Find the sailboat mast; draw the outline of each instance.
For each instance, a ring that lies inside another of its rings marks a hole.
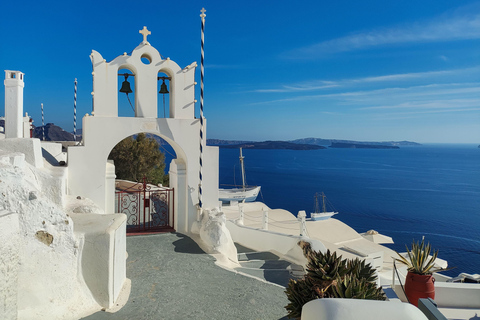
[[[323,212],[327,212],[326,211],[325,196],[323,192],[322,193],[323,207]]]
[[[242,174],[242,181],[243,191],[245,191],[245,177],[244,162],[244,158],[242,154],[242,148],[240,148],[240,158],[239,156],[241,166]]]

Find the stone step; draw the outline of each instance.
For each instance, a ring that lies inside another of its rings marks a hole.
[[[264,269],[246,268],[241,267],[236,269],[237,271],[253,276],[260,279],[263,279],[270,282],[275,283],[282,286],[287,286],[289,279],[291,278],[289,270]]]
[[[305,273],[303,266],[295,264],[291,264],[289,267],[291,275],[295,278],[298,279],[303,277]]]
[[[245,261],[239,261],[242,267],[247,268],[267,269],[271,269],[286,270],[291,264],[290,262],[283,260],[249,260]]]
[[[259,260],[279,260],[280,258],[276,255],[270,252],[245,252],[241,253],[238,253],[237,258],[238,256],[238,261]]]
[[[304,274],[304,270],[302,266],[294,264],[282,259],[277,255],[271,252],[266,251],[262,252],[257,252],[236,243],[238,260],[241,266],[235,269],[239,272],[283,286],[287,286],[290,279],[296,279],[301,278]]]

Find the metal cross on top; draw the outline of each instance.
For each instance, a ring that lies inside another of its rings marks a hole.
[[[206,16],[205,12],[206,12],[205,8],[203,8],[201,10],[201,14],[200,16],[203,20]]]
[[[143,41],[144,43],[148,43],[147,40],[147,36],[151,34],[151,31],[148,30],[146,26],[144,26],[142,30],[139,31],[139,33],[143,35]]]

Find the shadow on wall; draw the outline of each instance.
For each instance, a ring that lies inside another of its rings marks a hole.
[[[50,153],[44,149],[42,147],[42,155],[45,160],[50,164],[53,166],[57,166],[59,165],[59,161]]]

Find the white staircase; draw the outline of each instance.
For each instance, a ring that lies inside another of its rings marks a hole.
[[[237,271],[261,279],[286,287],[288,283],[289,279],[296,279],[301,278],[304,274],[304,270],[302,266],[290,262],[279,258],[280,257],[271,252],[258,252],[243,246],[236,243],[238,255],[238,260],[241,266],[241,267],[236,268]]]

